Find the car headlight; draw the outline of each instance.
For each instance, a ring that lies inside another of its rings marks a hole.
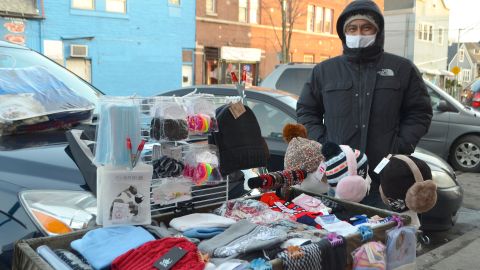
[[[92,193],[84,191],[45,190],[30,190],[28,191],[22,191],[19,195],[20,201],[30,217],[43,233],[50,235],[56,235],[70,232],[95,226],[95,222],[97,210],[97,204],[96,199]]]
[[[441,171],[432,171],[432,179],[439,189],[440,188],[448,188],[456,186],[456,184],[452,177],[446,173]]]

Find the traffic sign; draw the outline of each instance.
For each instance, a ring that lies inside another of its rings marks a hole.
[[[461,70],[458,66],[454,66],[453,68],[452,66],[451,72],[455,74],[456,75],[458,75],[459,74]]]

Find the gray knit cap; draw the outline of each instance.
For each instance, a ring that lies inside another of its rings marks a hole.
[[[373,16],[366,14],[356,14],[347,18],[345,21],[343,29],[345,34],[345,32],[347,27],[352,21],[360,19],[365,20],[369,22],[379,31],[379,27],[377,23],[375,21]]]

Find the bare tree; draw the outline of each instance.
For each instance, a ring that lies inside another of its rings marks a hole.
[[[294,25],[298,18],[302,16],[302,11],[305,10],[305,0],[275,0],[273,1],[262,1],[262,8],[268,16],[273,28],[277,41],[281,46],[281,48],[275,48],[280,51],[281,55],[281,63],[288,63],[290,60],[290,48]],[[281,11],[281,33],[279,34],[278,28],[272,14],[276,10]]]

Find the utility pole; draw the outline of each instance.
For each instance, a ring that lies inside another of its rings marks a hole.
[[[289,61],[288,58],[288,53],[286,43],[286,34],[287,14],[287,2],[286,0],[282,0],[282,61],[283,63],[287,63]]]
[[[459,59],[460,35],[461,28],[458,29],[457,42],[457,52],[456,65],[458,68],[459,63]],[[461,101],[461,96],[458,90],[458,79],[459,77],[457,72],[456,77],[454,88],[454,90],[456,94],[457,100]]]

